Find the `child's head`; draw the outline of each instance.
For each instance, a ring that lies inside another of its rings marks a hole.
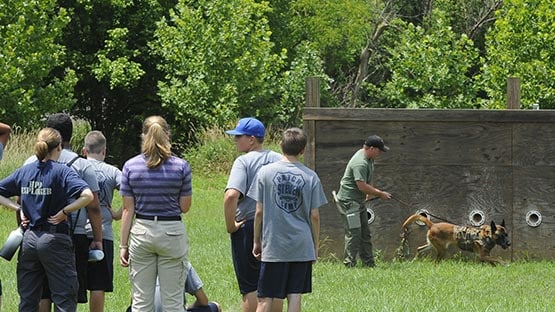
[[[280,144],[283,154],[287,155],[296,156],[304,152],[305,147],[307,143],[307,137],[302,129],[294,127],[286,130],[283,133],[282,139]]]

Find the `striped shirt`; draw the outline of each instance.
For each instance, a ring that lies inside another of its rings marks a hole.
[[[187,161],[177,157],[171,156],[164,162],[157,167],[149,169],[146,164],[147,160],[144,154],[140,154],[126,161],[123,168],[120,192],[121,195],[134,197],[135,201],[135,213],[150,216],[177,216],[181,214],[179,202],[179,197],[192,196],[192,176],[190,167]]]

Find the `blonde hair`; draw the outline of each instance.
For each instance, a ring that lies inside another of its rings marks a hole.
[[[61,144],[62,140],[60,133],[56,130],[52,128],[43,128],[39,133],[37,137],[37,141],[34,148],[36,157],[40,161],[44,160],[51,152],[52,150],[56,148]]]
[[[155,168],[171,156],[170,129],[165,119],[160,116],[150,116],[143,122],[142,137],[143,137],[142,152],[147,158],[147,168]]]

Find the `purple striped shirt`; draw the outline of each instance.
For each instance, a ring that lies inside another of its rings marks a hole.
[[[135,213],[151,216],[177,216],[181,214],[179,202],[180,197],[192,195],[192,176],[190,167],[187,161],[177,157],[172,156],[156,168],[149,169],[146,165],[147,160],[143,153],[130,159],[124,164],[121,183],[120,192],[121,196],[132,196],[135,200]]]

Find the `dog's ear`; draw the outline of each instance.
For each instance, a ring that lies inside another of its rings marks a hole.
[[[505,221],[503,218],[501,225],[503,227],[505,227]]]
[[[491,223],[491,232],[492,234],[496,233],[497,230],[495,222],[492,220]]]

